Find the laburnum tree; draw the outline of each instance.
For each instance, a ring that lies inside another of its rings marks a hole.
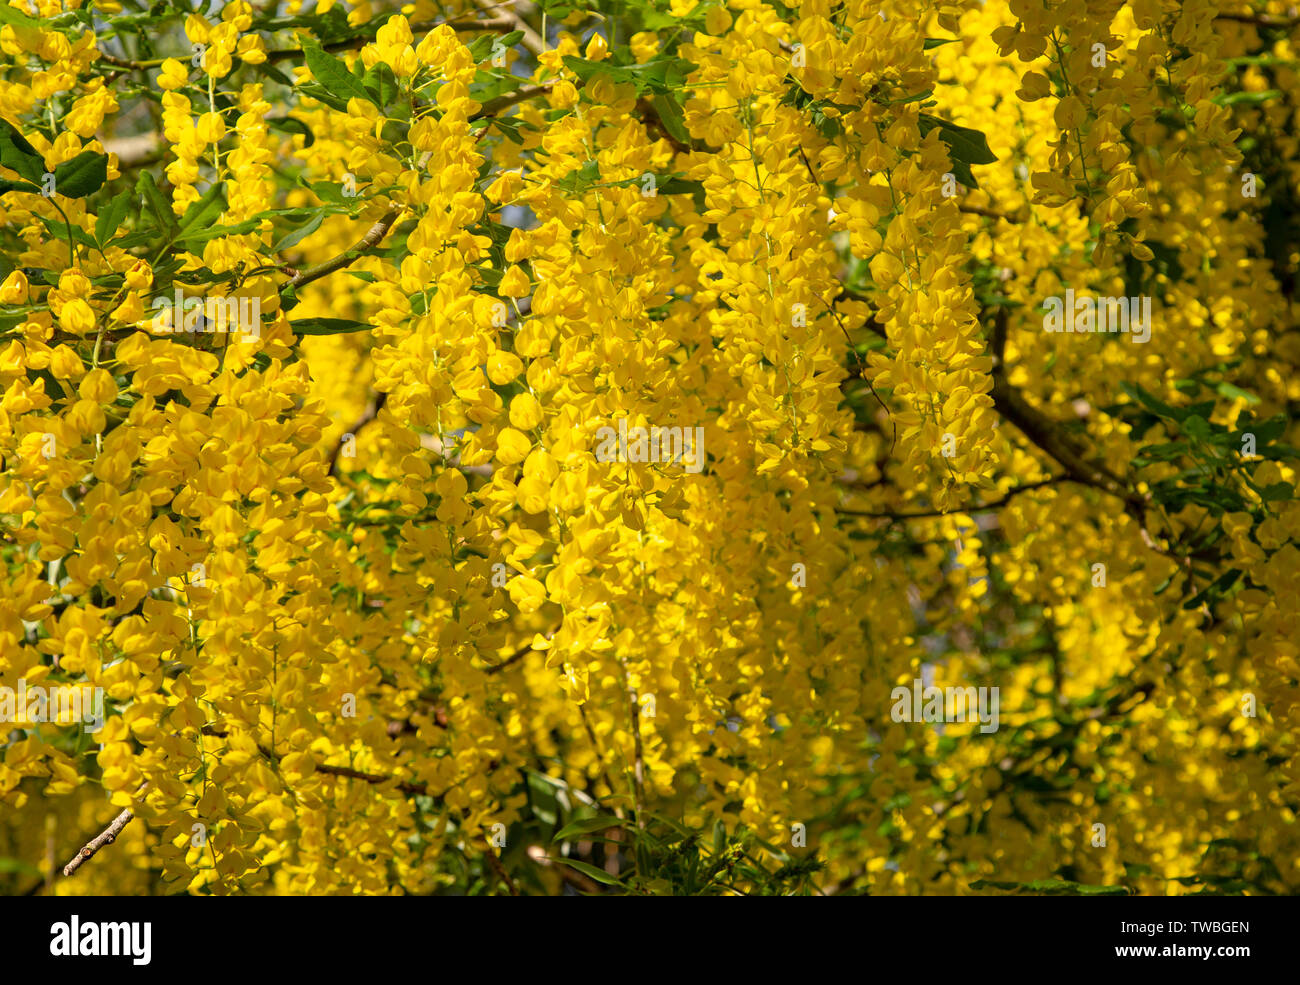
[[[0,888],[11,894],[709,894],[1288,893],[1300,888],[1300,624],[1296,307],[1300,20],[1287,4],[1197,0],[597,0],[354,2],[0,0]],[[926,688],[959,689],[992,715],[914,713]]]

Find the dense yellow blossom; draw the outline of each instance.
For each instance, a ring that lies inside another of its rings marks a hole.
[[[560,856],[601,864],[635,892],[977,893],[1048,879],[1150,894],[1293,891],[1300,882],[1300,672],[1295,283],[1300,265],[1297,22],[1282,6],[1163,0],[640,2],[528,21],[460,2],[173,6],[145,27],[110,3],[0,0],[0,597],[0,856],[0,887],[61,893],[348,894],[596,890]],[[1051,331],[1049,301],[1068,296],[1129,301],[1123,332]],[[23,689],[99,696],[98,729],[4,709]],[[912,687],[978,692],[982,714],[912,721]],[[681,883],[682,825],[715,848],[707,886]],[[62,878],[62,865],[124,809],[133,817],[117,842]],[[601,814],[619,839],[603,846],[556,829]]]

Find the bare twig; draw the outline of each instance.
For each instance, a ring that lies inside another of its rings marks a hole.
[[[329,466],[326,474],[332,476],[336,474],[338,461],[344,442],[344,436],[351,434],[355,438],[356,433],[366,424],[375,419],[385,404],[388,396],[387,392],[379,392],[349,429],[334,446],[329,457]]]
[[[65,877],[71,876],[88,860],[104,847],[114,842],[126,826],[134,817],[133,809],[125,809],[119,813],[105,829],[89,841],[63,868],[62,872]],[[146,788],[147,782],[137,790],[137,796]]]
[[[1008,491],[1001,498],[987,503],[970,506],[960,506],[945,510],[935,509],[911,512],[869,512],[853,510],[848,508],[837,508],[836,512],[842,515],[867,518],[898,520],[921,518],[930,518],[959,513],[974,513],[995,510],[1007,504],[1012,498],[1021,493],[1072,480],[1066,476],[1056,476],[1016,486]]]

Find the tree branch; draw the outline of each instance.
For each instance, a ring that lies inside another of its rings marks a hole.
[[[556,80],[550,80],[539,84],[523,86],[514,91],[487,101],[478,112],[471,117],[471,121],[485,117],[493,116],[512,106],[550,91]]]
[[[463,18],[414,22],[410,26],[413,35],[426,33],[444,24],[459,32],[467,33],[482,32],[509,33],[515,30],[525,30],[525,36],[520,43],[537,55],[544,49],[537,35],[513,13],[506,13],[499,16],[481,19]],[[116,68],[128,71],[145,70],[159,67],[165,59],[138,61],[119,58],[100,49],[98,53],[99,60]],[[369,33],[322,45],[323,50],[330,52],[352,50],[374,41],[374,35]],[[271,64],[305,54],[302,47],[268,50],[263,64]],[[481,2],[475,0],[484,12],[500,7],[500,3]],[[536,51],[529,45],[538,45]]]
[[[1007,309],[1001,306],[995,315],[989,348],[994,362],[992,374],[994,384],[992,394],[995,409],[1007,420],[1016,425],[1029,441],[1065,468],[1068,479],[1098,489],[1121,500],[1127,513],[1135,520],[1145,546],[1182,564],[1190,573],[1192,557],[1213,563],[1222,559],[1218,556],[1196,551],[1183,553],[1161,546],[1150,532],[1146,516],[1152,505],[1152,495],[1139,493],[1102,463],[1087,457],[1057,425],[1031,406],[1019,391],[1007,382],[1004,356],[1008,321]]]
[[[999,499],[984,504],[967,507],[957,507],[946,510],[929,510],[910,512],[866,512],[843,508],[836,508],[836,512],[842,515],[857,517],[896,520],[919,518],[929,518],[964,513],[983,512],[1000,508],[1018,494],[1066,481],[1074,481],[1066,476],[1055,476],[1014,487],[1007,491],[1005,495]]]
[[[1091,461],[1050,421],[1032,407],[1018,390],[1009,384],[1006,374],[1005,348],[1009,317],[1006,307],[999,307],[995,313],[990,345],[990,351],[994,362],[992,399],[996,410],[1007,420],[1016,425],[1029,440],[1063,466],[1071,479],[1104,491],[1123,500],[1130,511],[1141,519],[1150,498],[1139,495],[1102,463]]]
[[[653,126],[661,138],[668,141],[676,153],[690,153],[694,149],[670,133],[661,116],[648,98],[642,96],[637,99],[636,107]]]
[[[117,154],[119,169],[124,170],[161,161],[164,155],[158,132],[148,132],[132,136],[103,139],[102,144],[106,153]]]
[[[1016,389],[1008,384],[1003,374],[995,374],[992,395],[995,409],[1006,419],[1017,426],[1031,442],[1062,465],[1072,480],[1099,489],[1123,500],[1129,510],[1136,510],[1140,517],[1150,500],[1133,491],[1104,465],[1087,459],[1062,432],[1032,407]]]
[[[1016,224],[1022,223],[1023,220],[1015,216],[978,206],[963,204],[959,204],[958,208],[960,212],[977,215],[989,218],[1003,220],[1009,223]]]
[[[420,782],[401,780],[390,775],[374,774],[348,767],[328,765],[314,762],[314,771],[326,775],[360,780],[375,785],[394,783],[396,788],[409,795],[429,795],[427,784]],[[262,744],[258,744],[259,751],[277,765],[281,758],[272,750]]]
[[[1274,28],[1289,29],[1300,25],[1300,17],[1280,18],[1259,14],[1221,13],[1215,15],[1214,19],[1230,21],[1266,28]]]
[[[1005,350],[1009,326],[1009,318],[1007,310],[1004,306],[999,308],[995,315],[990,338],[989,349],[993,364],[993,374],[996,378],[1004,372]]]
[[[545,41],[532,28],[513,8],[513,1],[508,9],[504,12],[503,17],[508,23],[511,30],[518,30],[524,33],[520,43],[535,56],[541,55],[546,49]],[[485,11],[503,7],[502,3],[489,0],[475,0],[476,6]]]
[[[877,320],[873,314],[864,321],[863,326],[881,338],[888,341],[887,333],[884,325]],[[834,300],[837,304],[841,300],[850,300],[869,304],[868,299],[846,288],[842,287],[839,293]]]
[[[530,643],[523,646],[509,657],[499,663],[482,669],[485,674],[493,674],[498,673],[521,660],[534,650],[533,645]],[[547,640],[552,639],[556,630],[552,629],[544,634]]]
[[[508,33],[516,29],[513,20],[506,15],[482,20],[464,19],[457,19],[446,21],[423,21],[410,24],[413,35],[426,33],[439,26],[446,25],[456,31],[465,33],[480,32]],[[359,36],[321,46],[326,52],[335,52],[355,49],[373,41],[373,36],[359,34]],[[298,48],[272,50],[267,52],[266,64],[272,63],[304,54],[303,50]]]
[[[296,273],[281,289],[281,294],[287,289],[293,290],[349,266],[364,253],[380,243],[393,226],[402,211],[400,207],[393,207],[387,211],[354,246],[333,258],[315,266]]]

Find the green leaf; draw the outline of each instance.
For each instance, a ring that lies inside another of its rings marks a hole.
[[[12,191],[22,191],[39,193],[40,189],[35,185],[29,182],[23,181],[15,181],[7,179],[0,179],[0,196]]]
[[[80,244],[93,249],[97,244],[91,235],[77,225],[67,226],[60,216],[52,219],[42,216],[36,216],[37,220],[41,222],[45,227],[52,237],[65,240],[69,234],[69,228],[73,239]]]
[[[889,101],[889,105],[904,105],[927,99],[933,95],[934,90],[932,88],[914,94],[904,98]]]
[[[1251,405],[1256,405],[1260,403],[1260,398],[1256,395],[1225,381],[1221,381],[1215,385],[1215,391],[1221,396],[1228,399],[1240,399],[1244,400]]]
[[[488,104],[517,90],[518,78],[514,76],[478,71],[469,89],[470,98],[482,104]],[[471,129],[490,123],[491,115],[490,110],[487,116],[477,116],[470,121]]]
[[[1212,101],[1221,106],[1231,106],[1239,104],[1257,105],[1279,98],[1282,94],[1281,90],[1272,89],[1263,91],[1241,91],[1218,94],[1212,97]]]
[[[295,16],[275,16],[274,12],[279,6],[268,6],[268,12],[262,16],[255,16],[251,26],[252,30],[272,32],[297,28],[307,28],[318,38],[326,42],[341,41],[357,36],[358,32],[348,21],[347,15],[341,7],[336,6],[323,13],[314,10],[307,15]]]
[[[308,318],[290,322],[290,329],[297,335],[323,336],[330,335],[346,334],[372,330],[373,326],[368,323],[348,319],[326,318]]]
[[[527,772],[527,782],[529,793],[529,802],[534,816],[544,825],[549,827],[557,824],[559,809],[555,781],[546,775],[531,771]]]
[[[616,83],[632,83],[639,92],[670,93],[683,87],[687,77],[697,66],[683,59],[672,56],[659,56],[643,64],[624,66],[592,61],[574,56],[564,56],[563,60],[566,67],[575,73],[584,84],[599,76],[606,76]]]
[[[996,889],[1047,895],[1131,895],[1130,890],[1123,886],[1090,885],[1058,879],[1035,880],[1028,883],[987,880],[976,880],[969,885],[973,889]]]
[[[940,136],[961,161],[971,164],[988,164],[997,162],[996,157],[988,146],[986,136],[980,131],[956,125],[948,121],[922,113],[919,118],[919,125],[923,135],[936,126],[940,128]]]
[[[22,13],[6,3],[0,3],[0,24],[7,24],[19,27],[30,28],[40,27],[40,22]]]
[[[1292,485],[1283,481],[1278,481],[1260,490],[1260,496],[1265,502],[1288,501],[1294,498],[1295,489]]]
[[[365,73],[362,79],[363,86],[370,95],[371,101],[382,110],[397,98],[399,91],[397,80],[390,66],[382,62],[378,62]]]
[[[348,205],[357,201],[356,199],[348,199],[342,193],[342,186],[336,182],[310,182],[300,173],[297,178],[298,185],[309,189],[324,202],[336,205]]]
[[[576,835],[593,833],[615,827],[623,827],[627,823],[622,819],[607,815],[597,815],[576,820],[566,825],[554,835],[553,841],[558,842],[571,839]]]
[[[1236,440],[1239,445],[1242,435],[1249,433],[1254,434],[1259,443],[1270,443],[1281,437],[1285,432],[1288,426],[1287,415],[1281,414],[1264,421],[1258,421],[1248,412],[1240,417],[1237,422],[1238,430]]]
[[[1140,386],[1121,381],[1120,389],[1126,394],[1138,402],[1151,413],[1159,417],[1174,420],[1180,423],[1188,416],[1188,411],[1177,409],[1160,400]]]
[[[615,66],[600,62],[591,61],[577,56],[566,56],[562,57],[565,65],[570,71],[575,73],[584,84],[600,74],[606,74],[618,81],[631,81],[630,75],[625,70]]]
[[[315,80],[337,100],[342,102],[344,110],[348,99],[353,97],[374,103],[375,99],[357,77],[350,72],[344,62],[325,51],[315,39],[309,38],[303,46],[307,64]]]
[[[555,187],[571,194],[582,194],[600,181],[600,176],[598,163],[592,159],[584,163],[581,168],[572,172],[555,182]]]
[[[1208,420],[1196,414],[1190,414],[1182,423],[1183,431],[1191,437],[1204,441],[1209,439],[1211,432],[1211,426]]]
[[[160,231],[167,231],[173,235],[180,230],[175,216],[170,206],[158,188],[150,172],[144,169],[137,181],[137,193],[143,196],[148,207],[155,220]]]
[[[642,14],[644,29],[652,31],[656,31],[668,28],[675,31],[688,28],[698,28],[703,25],[704,19],[712,4],[696,3],[689,14],[679,15],[669,10],[657,10],[647,7]]]
[[[330,90],[319,84],[304,83],[297,86],[298,91],[303,95],[320,102],[340,112],[347,112],[347,100],[333,94]]]
[[[13,857],[0,857],[0,873],[9,874],[20,874],[40,877],[41,873],[39,869],[24,861]],[[0,22],[5,19],[0,15]],[[0,7],[0,9],[13,9]]]
[[[131,189],[126,189],[109,201],[96,217],[95,230],[95,239],[100,247],[107,245],[119,230],[131,206],[135,201],[135,195]]]
[[[205,227],[213,223],[227,208],[227,202],[224,193],[224,182],[217,182],[212,185],[201,197],[189,206],[179,221],[179,227],[182,235],[200,226]]]
[[[490,35],[482,35],[469,43],[466,47],[474,63],[480,63],[486,60],[491,50],[494,37]]]
[[[523,131],[536,131],[540,129],[534,124],[516,116],[512,117],[497,116],[491,118],[487,121],[489,125],[494,126],[506,137],[514,143],[522,145],[525,139],[523,135]]]
[[[923,50],[930,50],[948,44],[953,43],[959,39],[925,38],[923,46]]]
[[[1207,601],[1212,602],[1222,597],[1236,582],[1243,574],[1242,570],[1234,567],[1199,592],[1181,607],[1185,610],[1194,610]]]
[[[325,212],[319,212],[302,225],[286,234],[272,248],[272,253],[279,253],[294,246],[317,229],[322,223],[325,217]]]
[[[589,864],[573,859],[560,857],[553,860],[571,867],[595,881],[607,885],[623,887],[623,882],[603,870]]]
[[[28,180],[39,184],[45,172],[44,157],[29,143],[19,130],[0,117],[0,165],[9,167]]]
[[[82,198],[98,190],[106,181],[108,159],[106,155],[90,151],[83,151],[68,161],[56,166],[54,173],[55,179],[55,193],[70,198]]]
[[[243,235],[259,229],[260,223],[257,219],[248,219],[232,225],[215,224],[208,227],[187,232],[177,243],[182,244],[188,252],[195,252],[194,247],[218,237]]]
[[[963,184],[973,188],[979,188],[971,170],[971,165],[995,163],[997,159],[988,146],[985,136],[981,131],[956,125],[948,121],[923,113],[918,116],[918,125],[922,138],[935,128],[939,129],[941,139],[947,144],[954,174]]]
[[[675,139],[684,144],[690,145],[691,136],[685,124],[683,108],[676,98],[667,94],[659,93],[654,96],[651,103],[668,133]]]
[[[672,175],[657,185],[658,192],[665,195],[684,194],[689,194],[697,197],[702,208],[703,197],[705,190],[702,182]]]
[[[271,129],[290,134],[298,134],[304,136],[304,147],[310,147],[315,141],[314,132],[302,121],[292,117],[282,117],[280,118],[268,118],[266,122]]]
[[[243,63],[250,68],[266,75],[279,84],[289,88],[293,88],[295,84],[293,79],[291,78],[269,61],[257,65],[250,65]]]

